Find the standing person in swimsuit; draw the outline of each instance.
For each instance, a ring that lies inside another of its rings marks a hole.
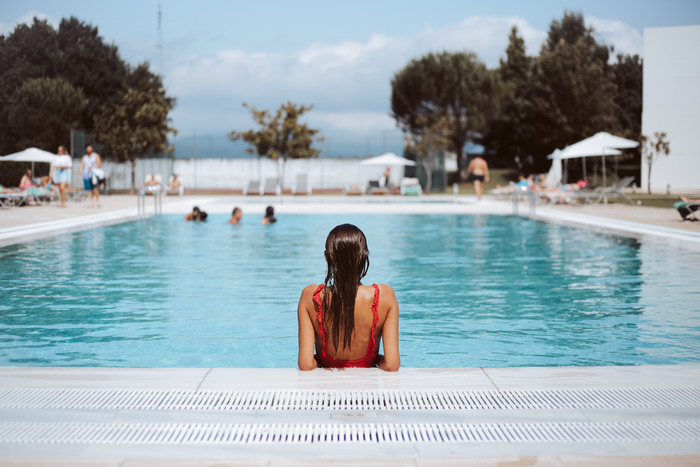
[[[90,197],[90,202],[91,206],[100,207],[99,200],[99,191],[97,186],[93,183],[92,174],[93,169],[102,167],[101,157],[97,153],[93,152],[93,148],[91,144],[85,145],[86,152],[81,161],[81,165],[79,171],[83,177],[84,190],[89,191]]]
[[[488,165],[486,161],[481,156],[477,156],[471,160],[467,168],[467,178],[473,173],[473,182],[478,201],[481,200],[483,189],[483,183],[490,181]]]
[[[327,273],[324,284],[307,286],[302,292],[298,307],[299,343],[298,365],[301,370],[311,370],[317,367],[335,368],[356,367],[377,367],[386,371],[398,371],[400,364],[398,341],[399,309],[393,289],[385,284],[366,286],[361,284],[361,279],[366,275],[369,265],[369,253],[364,233],[354,225],[344,224],[334,228],[327,237],[324,254],[327,262]],[[383,339],[384,355],[377,353]]]

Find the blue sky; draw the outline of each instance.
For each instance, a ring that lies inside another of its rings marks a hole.
[[[517,24],[531,54],[537,54],[551,21],[562,17],[564,10],[583,12],[587,22],[597,29],[600,40],[623,52],[643,55],[643,28],[700,24],[700,2],[691,0],[651,1],[474,1],[437,0],[420,2],[412,1],[211,1],[123,0],[116,2],[69,0],[0,0],[0,33],[9,33],[17,23],[29,21],[36,15],[57,26],[62,17],[75,16],[98,27],[103,38],[117,45],[123,58],[133,64],[149,60],[154,71],[163,73],[169,92],[179,100],[171,123],[180,131],[179,140],[193,134],[223,136],[228,130],[251,128],[251,120],[240,104],[244,101],[261,108],[274,108],[287,100],[316,106],[307,121],[331,136],[339,132],[360,135],[368,143],[397,133],[389,115],[390,78],[411,59],[433,50],[473,50],[490,67],[496,66],[506,47],[510,27]],[[157,4],[162,3],[162,69],[157,47]]]

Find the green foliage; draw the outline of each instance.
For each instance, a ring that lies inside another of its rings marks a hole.
[[[106,107],[118,101],[124,90],[129,67],[120,57],[116,46],[112,44],[106,44],[100,35],[97,28],[85,23],[74,17],[61,20],[57,35],[57,44],[59,52],[56,73],[63,77],[75,86],[82,89],[86,97],[86,111],[81,122],[84,128],[93,128],[94,118]]]
[[[176,133],[176,129],[170,128],[168,116],[175,104],[175,99],[167,96],[159,76],[152,74],[144,63],[129,73],[127,90],[114,105],[105,108],[95,119],[95,130],[104,154],[122,161],[132,162],[132,192],[134,187],[134,167],[135,159],[147,155],[171,151],[167,140],[168,133]]]
[[[427,180],[425,188],[426,193],[430,193],[432,189],[433,168],[437,166],[440,153],[443,152],[450,147],[451,135],[451,129],[447,118],[443,116],[436,122],[431,125],[424,127],[420,133],[412,133],[404,137],[406,144],[405,149],[407,153],[411,153],[416,155],[419,162],[425,171]]]
[[[641,134],[643,79],[643,66],[642,61],[638,55],[633,56],[618,54],[616,63],[611,66],[613,79],[616,89],[614,99],[616,107],[615,114],[618,124],[623,136],[630,139],[638,140]]]
[[[35,19],[31,25],[20,24],[6,36],[0,36],[0,154],[17,148],[18,140],[8,129],[9,100],[15,91],[26,81],[33,78],[62,78],[83,93],[85,105],[77,125],[83,128],[92,128],[95,116],[120,99],[126,88],[128,66],[119,56],[116,46],[106,44],[96,28],[73,17],[62,20],[57,31],[44,20]],[[67,133],[63,139],[69,139]]]
[[[458,169],[461,174],[463,148],[466,143],[477,139],[497,113],[503,92],[500,80],[497,74],[491,71],[471,52],[443,52],[436,54],[432,53],[411,61],[408,65],[395,74],[391,82],[392,89],[391,100],[392,113],[398,124],[406,133],[420,134],[444,118],[448,123],[450,130],[450,148],[458,154]]]
[[[496,157],[513,160],[520,166],[527,156],[525,152],[531,133],[527,120],[530,102],[528,94],[531,87],[531,79],[534,60],[526,54],[524,39],[518,35],[517,27],[513,26],[509,39],[509,44],[506,50],[506,60],[501,59],[498,71],[503,81],[506,90],[503,107],[489,128],[484,137],[484,143]]]
[[[231,131],[227,136],[232,140],[242,140],[251,145],[246,151],[252,154],[254,153],[261,157],[267,157],[274,160],[281,159],[286,162],[288,158],[297,159],[311,158],[320,155],[320,150],[312,147],[315,137],[319,132],[319,130],[309,128],[307,124],[300,123],[299,118],[305,113],[311,110],[313,106],[296,105],[290,102],[284,104],[273,114],[266,110],[259,110],[245,103],[242,105],[249,110],[254,121],[260,127],[257,131],[252,129],[243,132]]]
[[[522,40],[512,31],[505,61],[501,61],[500,71],[509,91],[506,102],[486,137],[486,144],[502,157],[514,157],[519,169],[535,172],[546,171],[551,163],[545,157],[557,148],[562,148],[601,131],[620,133],[629,124],[621,115],[628,116],[632,100],[620,97],[624,94],[613,80],[614,72],[608,64],[609,48],[596,42],[593,29],[586,26],[582,14],[565,12],[563,19],[552,21],[547,38],[537,57],[527,58]],[[624,61],[619,70],[621,82],[631,77],[633,66]]]
[[[8,108],[8,127],[12,134],[16,151],[32,146],[49,151],[55,151],[60,144],[67,145],[71,128],[78,124],[85,105],[85,101],[82,91],[77,89],[62,78],[37,78],[28,80],[11,95]]]
[[[655,132],[653,138],[643,135],[640,136],[640,143],[642,155],[647,164],[648,174],[648,194],[651,194],[650,184],[651,180],[651,175],[653,162],[662,155],[664,156],[668,156],[670,152],[670,142],[666,139],[667,135],[665,132]]]

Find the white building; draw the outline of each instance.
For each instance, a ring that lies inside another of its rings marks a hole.
[[[642,133],[650,137],[656,132],[665,131],[671,148],[668,157],[660,156],[652,163],[651,182],[652,193],[700,193],[700,61],[698,54],[700,47],[700,26],[690,26],[649,28],[644,30],[643,97]],[[648,167],[643,157],[641,175],[642,188],[646,189],[648,181]]]

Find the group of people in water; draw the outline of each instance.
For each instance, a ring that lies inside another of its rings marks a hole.
[[[198,206],[194,206],[192,211],[185,216],[185,221],[200,222],[206,222],[208,215],[206,211],[202,211]],[[275,215],[274,206],[267,206],[264,217],[261,219],[261,223],[266,225],[273,224],[277,222]],[[243,215],[242,209],[238,207],[234,207],[231,217],[228,221],[229,224],[239,224]]]

